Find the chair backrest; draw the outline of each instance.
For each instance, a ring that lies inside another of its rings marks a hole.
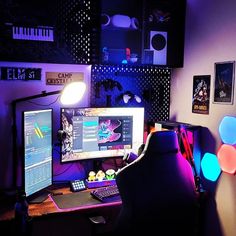
[[[189,163],[181,154],[178,141],[178,137],[175,131],[157,131],[149,134],[142,154],[133,162],[123,168],[117,175],[116,180],[120,193],[122,201],[122,207],[117,226],[117,230],[123,233],[137,233],[143,231],[145,232],[154,230],[165,232],[165,235],[194,235],[194,228],[196,221],[197,199],[195,188],[193,172]]]

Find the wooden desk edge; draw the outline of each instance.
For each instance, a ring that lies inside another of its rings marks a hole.
[[[116,201],[107,203],[94,204],[90,205],[84,205],[76,207],[63,209],[59,208],[58,207],[55,203],[51,197],[51,195],[50,193],[48,197],[44,202],[37,204],[29,204],[29,216],[34,217],[51,214],[54,214],[64,212],[70,212],[82,210],[91,209],[108,207],[117,206],[121,205],[123,203],[119,200],[120,201]],[[68,189],[70,188],[61,188],[63,189],[58,189],[57,191],[62,193],[63,194],[68,194],[72,192]],[[83,190],[86,191],[91,191],[91,189],[86,189],[88,190]]]
[[[58,208],[54,202],[51,197],[51,194],[49,194],[47,199],[44,202],[40,203],[29,204],[29,208],[28,212],[30,217],[39,217],[44,215],[55,214],[65,212],[70,212],[91,209],[99,208],[103,208],[122,205],[121,204],[123,203],[121,201],[117,201],[106,203],[97,204],[91,205],[85,205],[77,207],[72,208],[62,209]],[[0,216],[0,221],[14,220],[14,206],[9,206],[9,210],[4,211]],[[54,193],[58,193],[66,194],[71,193],[70,189],[68,188],[63,188],[55,190],[54,189]],[[91,191],[91,189],[86,189],[88,190],[83,190],[86,191]]]

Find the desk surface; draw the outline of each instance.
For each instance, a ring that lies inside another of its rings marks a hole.
[[[98,201],[98,200],[94,201],[90,201],[91,204],[81,204],[77,207],[68,208],[62,209],[58,208],[54,201],[53,201],[51,196],[49,194],[49,196],[44,202],[35,204],[29,204],[29,216],[34,217],[36,217],[50,214],[54,214],[62,212],[70,212],[74,211],[90,209],[92,208],[107,207],[119,205],[121,205],[121,201],[116,201],[108,203],[103,203]],[[1,211],[0,218],[0,220],[10,220],[14,218],[14,205],[13,205]],[[54,190],[54,194],[61,193],[66,196],[66,194],[79,194],[77,193],[72,193],[69,188],[70,187],[64,187],[66,188],[62,188]],[[83,191],[89,193],[92,189],[88,189]],[[62,195],[57,195],[60,196]]]

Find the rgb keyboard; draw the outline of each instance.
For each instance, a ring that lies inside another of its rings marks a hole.
[[[91,191],[90,194],[97,199],[103,202],[108,202],[118,200],[120,200],[120,196],[118,188],[116,184],[114,185],[107,186],[105,187],[101,187]]]

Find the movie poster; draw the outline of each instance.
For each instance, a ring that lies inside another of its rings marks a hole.
[[[215,103],[228,104],[233,104],[234,81],[234,79],[235,61],[231,61],[227,62],[221,62],[215,63],[215,72],[214,91],[214,98],[213,102]]]
[[[211,76],[209,75],[199,75],[197,76],[193,76],[193,90],[192,107],[192,111],[193,113],[204,114],[209,114],[209,109],[210,91],[210,80]]]

